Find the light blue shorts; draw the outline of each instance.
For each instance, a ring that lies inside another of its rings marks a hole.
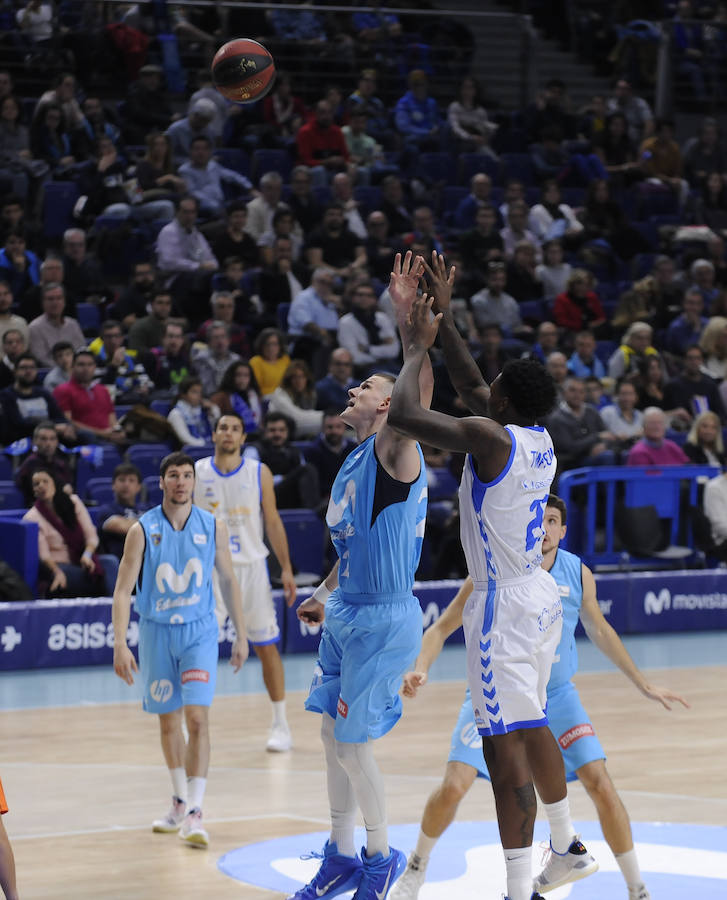
[[[139,622],[139,659],[141,675],[144,681],[143,707],[145,711],[157,714],[173,712],[182,706],[193,705],[210,706],[214,695],[218,657],[218,626],[214,611],[207,616],[188,623],[169,625],[142,618]]]
[[[576,770],[586,764],[601,759],[605,760],[606,756],[574,686],[570,681],[548,694],[547,716],[550,729],[559,745],[564,761],[567,781],[577,780]],[[490,780],[482,749],[482,740],[475,723],[470,693],[468,688],[452,736],[448,761],[461,762],[477,770],[478,776]]]
[[[401,716],[402,706],[399,694],[403,675],[412,668],[421,646],[422,630],[422,610],[415,596],[396,596],[392,601],[369,604],[351,603],[341,599],[337,589],[327,601],[318,658],[310,691],[304,707],[311,711],[329,714],[335,721],[335,739],[343,742],[360,743],[379,738],[391,730]]]

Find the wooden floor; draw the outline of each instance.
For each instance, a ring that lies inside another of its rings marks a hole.
[[[167,810],[169,787],[158,742],[156,718],[143,713],[136,704],[0,712],[0,771],[12,811],[4,818],[15,849],[22,900],[197,900],[201,898],[270,898],[279,895],[230,880],[215,867],[220,854],[242,845],[279,836],[326,829],[328,817],[317,717],[302,710],[303,694],[292,693],[287,700],[296,746],[290,754],[269,755],[263,749],[270,715],[267,698],[260,694],[217,698],[211,712],[212,762],[204,810],[212,845],[208,853],[187,848],[174,836],[152,835],[149,822]],[[634,820],[722,824],[727,822],[727,782],[724,771],[727,730],[727,705],[724,700],[727,667],[661,670],[654,679],[688,696],[693,709],[668,712],[646,700],[619,674],[588,674],[576,679],[583,700],[609,756],[608,767]],[[462,698],[463,687],[455,683],[431,684],[419,700],[406,703],[405,716],[391,734],[377,743],[377,758],[386,777],[390,822],[418,822],[425,799],[441,775],[448,752],[450,735]],[[479,782],[461,805],[461,819],[495,819],[489,786]],[[579,785],[570,788],[574,818],[595,819],[594,811]]]

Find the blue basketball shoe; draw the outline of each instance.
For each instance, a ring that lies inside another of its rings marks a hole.
[[[361,878],[362,868],[362,863],[358,856],[351,857],[340,855],[336,844],[326,840],[322,854],[315,851],[301,858],[306,859],[311,858],[322,859],[321,864],[314,878],[306,885],[288,898],[288,900],[323,900],[323,898],[332,898],[344,892],[352,890],[358,886]]]
[[[362,869],[361,880],[352,900],[385,900],[391,887],[406,867],[407,861],[403,852],[390,847],[390,853],[386,858],[380,852],[369,858],[362,849]]]

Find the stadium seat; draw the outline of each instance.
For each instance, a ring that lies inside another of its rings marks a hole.
[[[250,162],[246,153],[242,150],[238,148],[226,147],[228,148],[219,148],[215,150],[214,156],[221,165],[249,178],[250,172]]]
[[[96,337],[99,332],[101,321],[101,317],[99,308],[96,304],[84,302],[78,302],[76,308],[76,317],[85,336],[90,337]]]
[[[43,191],[43,230],[46,238],[60,238],[65,230],[73,225],[73,208],[79,196],[79,189],[76,183],[71,181],[59,182],[46,182]]]
[[[258,149],[253,152],[251,165],[252,177],[255,183],[259,183],[260,177],[268,171],[276,171],[282,176],[284,181],[288,183],[292,165],[291,157],[287,150],[281,149]]]
[[[214,455],[215,449],[213,443],[200,446],[194,446],[186,445],[182,448],[182,452],[188,455],[195,461]]]
[[[0,481],[0,509],[11,509],[24,507],[25,503],[22,492],[17,488],[13,481],[9,480],[7,481]]]
[[[116,446],[106,445],[99,445],[101,452],[99,460],[94,465],[94,460],[80,453],[76,469],[76,478],[75,489],[80,498],[85,496],[89,480],[94,477],[102,477],[111,478],[115,467],[123,461]]]
[[[354,198],[359,205],[362,217],[365,219],[368,214],[378,208],[380,204],[382,195],[379,186],[356,186],[353,190]]]
[[[142,443],[130,447],[127,455],[130,462],[138,467],[142,474],[142,478],[149,476],[159,477],[159,473],[161,461],[170,453],[169,445],[162,443]]]
[[[166,418],[171,408],[171,405],[169,401],[161,400],[153,400],[150,404],[150,409],[154,412],[158,413]]]
[[[13,463],[11,458],[0,452],[0,481],[8,481],[12,480],[13,474]]]
[[[538,324],[544,320],[546,315],[546,309],[542,299],[538,298],[533,300],[520,302],[519,307],[520,314],[522,319],[527,322],[533,322]]]
[[[452,154],[446,152],[436,151],[434,152],[423,152],[419,154],[415,170],[419,177],[430,183],[438,183],[447,184],[454,180],[456,173],[456,161]]]
[[[290,310],[291,304],[287,302],[277,304],[276,312],[278,328],[283,332],[287,332],[288,315]]]
[[[291,560],[295,570],[322,576],[323,572],[324,533],[323,520],[313,511],[306,509],[279,510],[286,532],[289,545]]]
[[[535,175],[534,168],[531,157],[526,153],[503,153],[501,158],[502,164],[502,178],[505,183],[509,180],[513,179],[517,179],[521,181],[527,186],[535,185]]]
[[[149,507],[160,504],[162,500],[162,491],[159,485],[159,478],[158,474],[155,476],[148,476],[144,478],[142,484],[146,497],[146,502]]]
[[[100,506],[114,501],[114,495],[112,485],[109,478],[104,477],[102,478],[93,478],[89,479],[86,485],[86,500],[93,501],[96,505]]]
[[[34,522],[26,522],[0,517],[0,545],[2,549],[2,557],[18,572],[29,587],[34,590],[37,581],[39,561],[38,525]]]
[[[475,174],[482,173],[489,175],[493,182],[499,179],[500,171],[500,162],[488,154],[471,152],[459,153],[458,181],[460,185],[469,185],[471,179]]]

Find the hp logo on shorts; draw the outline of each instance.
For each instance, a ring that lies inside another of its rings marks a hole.
[[[150,695],[153,700],[158,703],[164,703],[171,698],[173,691],[172,683],[166,679],[161,679],[152,681],[150,688]]]

